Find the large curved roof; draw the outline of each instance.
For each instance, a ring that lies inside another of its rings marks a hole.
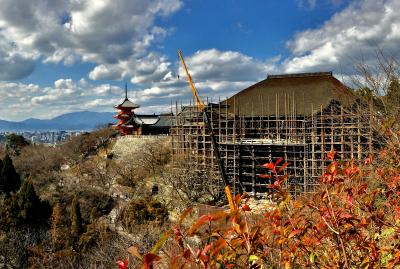
[[[355,97],[351,90],[334,77],[331,72],[322,72],[318,73],[310,73],[277,75],[270,75],[265,79],[241,91],[222,103],[229,106],[228,111],[237,115],[253,116],[268,115],[280,115],[289,114],[294,111],[298,115],[310,115],[321,108],[326,108],[333,100],[337,101],[345,107],[349,106],[354,102]]]

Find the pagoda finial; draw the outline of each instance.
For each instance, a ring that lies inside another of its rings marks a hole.
[[[125,84],[125,99],[128,99],[127,94],[127,81]]]

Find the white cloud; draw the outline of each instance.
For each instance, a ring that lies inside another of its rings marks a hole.
[[[60,80],[56,80],[54,83],[56,89],[71,89],[75,86],[74,85],[72,81],[72,79],[58,79]]]
[[[93,80],[106,79],[130,79],[132,83],[139,84],[146,84],[159,81],[163,79],[170,71],[169,66],[170,68],[171,63],[167,60],[165,56],[154,53],[150,53],[145,56],[141,57],[131,57],[126,60],[122,60],[117,63],[113,64],[105,64],[96,66],[89,74],[89,78]]]
[[[85,0],[81,1],[73,0],[39,0],[35,1],[17,0],[0,0],[0,65],[8,66],[7,70],[1,69],[0,74],[0,80],[18,79],[28,75],[34,70],[34,61],[40,57],[46,63],[52,62],[57,63],[61,62],[67,65],[71,65],[78,61],[87,61],[99,64],[100,73],[102,64],[112,64],[127,59],[145,54],[152,44],[162,39],[168,34],[168,30],[155,25],[156,18],[162,16],[168,16],[181,8],[182,4],[181,0]],[[10,43],[14,47],[10,50]]]
[[[37,85],[31,84],[4,82],[0,82],[0,119],[14,120],[21,120],[32,117],[39,118],[50,118],[64,113],[83,110],[98,111],[115,111],[113,106],[119,104],[123,100],[126,90],[120,87],[108,84],[93,85],[88,82],[80,80],[76,82],[68,78],[56,80],[53,87],[41,87]],[[128,93],[130,99],[144,107],[138,110],[139,113],[155,113],[168,112],[170,103],[169,96],[180,96],[182,88],[150,88],[136,91],[130,89]],[[154,110],[149,110],[150,106]]]
[[[186,62],[192,77],[194,79],[202,93],[223,94],[231,93],[258,80],[266,77],[267,73],[275,71],[279,57],[265,61],[258,60],[238,52],[232,51],[220,51],[216,49],[198,51],[193,55],[185,58]],[[186,96],[185,91],[190,97],[190,91],[187,90],[186,75],[179,61],[171,62],[164,56],[153,53],[151,53],[139,59],[134,58],[114,64],[104,65],[95,67],[90,73],[89,77],[92,79],[123,78],[131,78],[132,83],[144,86],[145,90],[139,92],[148,99],[151,96],[161,96],[168,97],[175,96],[179,92]]]
[[[279,59],[279,57],[265,61],[261,61],[250,57],[238,52],[230,51],[220,51],[216,49],[210,49],[208,50],[198,51],[193,55],[185,57],[186,64],[199,92],[202,97],[208,97],[216,99],[225,97],[252,84],[257,81],[266,77],[267,73],[275,71],[276,63]],[[179,61],[172,63],[161,57],[148,57],[142,59],[130,75],[132,76],[132,82],[144,84],[149,86],[136,92],[137,101],[140,105],[140,101],[150,102],[171,102],[171,100],[188,100],[193,98],[187,80],[186,75]]]
[[[400,39],[400,17],[397,13],[400,8],[400,2],[397,0],[366,0],[364,1],[356,1],[324,23],[320,28],[307,30],[299,33],[291,40],[287,43],[288,47],[292,52],[293,56],[287,59],[283,65],[283,71],[288,72],[318,71],[325,70],[334,70],[338,72],[351,72],[352,67],[360,61],[377,61],[375,51],[380,48],[388,55],[398,56]]]
[[[193,78],[200,81],[204,81],[208,80],[213,81],[255,81],[266,76],[268,72],[273,72],[276,67],[275,65],[278,58],[273,59],[269,61],[262,61],[258,60],[236,51],[220,51],[216,49],[210,49],[208,50],[198,51],[192,56],[187,58],[186,62],[190,69],[191,74]],[[180,66],[179,71],[180,76],[185,76],[184,70]]]
[[[31,57],[19,49],[18,48],[15,43],[8,40],[6,38],[0,31],[0,80],[14,80],[22,78],[30,74],[34,68],[35,64],[34,61],[34,57]]]
[[[83,84],[80,82],[77,83],[70,79],[60,79],[54,82],[54,87],[41,87],[37,85],[20,83],[0,82],[0,118],[10,120],[20,120],[32,117],[45,118],[56,116],[63,113],[81,110],[89,109],[97,111],[112,111],[112,106],[118,103],[123,95],[124,90],[118,87],[106,84],[98,85],[92,85],[88,83]]]
[[[189,100],[192,95],[186,80],[186,76],[179,61],[170,59],[163,54],[151,52],[150,46],[167,35],[169,30],[158,27],[155,23],[156,16],[166,16],[178,10],[183,4],[178,0],[129,1],[125,0],[89,0],[85,1],[67,0],[38,0],[37,6],[22,0],[0,0],[2,7],[0,11],[0,43],[0,64],[9,64],[10,70],[0,70],[0,80],[20,78],[30,73],[34,67],[35,60],[42,59],[47,62],[63,62],[68,65],[80,60],[98,63],[89,74],[89,81],[82,79],[76,82],[70,79],[62,79],[55,81],[53,87],[41,87],[30,84],[0,82],[0,117],[18,118],[50,116],[57,113],[86,109],[101,111],[112,111],[112,106],[120,101],[124,89],[107,84],[94,85],[92,80],[127,80],[137,85],[138,89],[130,93],[132,100],[141,105],[140,112],[149,113],[165,111],[173,100]],[[191,55],[184,55],[187,65],[201,95],[215,98],[228,96],[266,77],[268,73],[286,73],[332,70],[347,76],[359,59],[371,62],[376,61],[374,52],[378,47],[390,55],[399,54],[400,34],[400,17],[396,13],[400,8],[400,2],[396,0],[366,0],[354,2],[328,20],[320,27],[299,32],[286,44],[291,55],[285,59],[278,57],[270,59],[256,59],[238,51],[223,51],[215,49],[200,50]],[[310,5],[317,5],[319,1],[302,1]],[[12,17],[8,15],[14,8],[19,8]],[[340,4],[340,0],[324,0],[335,4]]]
[[[122,74],[125,73],[123,69],[117,65],[106,65],[102,64],[97,66],[89,73],[89,78],[92,80],[98,80],[102,79],[111,80],[117,80],[122,78]]]
[[[222,51],[215,49],[196,51],[192,56],[184,58],[192,78],[196,84],[201,96],[212,98],[215,100],[229,96],[236,92],[249,86],[260,80],[265,79],[268,73],[274,73],[278,72],[278,62],[281,57],[277,57],[263,61],[258,59],[253,58],[242,53],[234,51]],[[176,62],[179,67],[178,72],[182,82],[186,83],[184,86],[189,98],[192,96],[186,80],[186,75],[180,63]]]
[[[124,89],[108,84],[94,85],[84,79],[77,81],[67,78],[62,78],[55,81],[53,87],[41,87],[30,84],[0,82],[0,96],[8,96],[0,99],[0,116],[12,119],[22,119],[28,117],[49,117],[61,113],[79,110],[112,111],[114,106],[124,97]],[[211,49],[197,52],[193,55],[186,57],[186,62],[201,96],[208,96],[213,98],[224,97],[257,81],[266,77],[267,73],[274,71],[275,63],[279,58],[263,61],[257,60],[238,52]],[[154,54],[150,54],[142,58],[131,61],[121,62],[117,64],[105,65],[103,70],[123,70],[122,73],[115,72],[116,76],[129,77],[135,82],[140,84],[143,88],[129,91],[130,98],[141,106],[139,112],[146,113],[165,112],[171,103],[176,100],[188,100],[192,98],[192,94],[187,82],[186,76],[178,61],[171,63],[165,57]],[[21,98],[24,98],[25,106],[11,106],[21,102]],[[96,68],[90,73],[94,76],[100,76]],[[164,109],[163,111],[149,110],[149,107]]]

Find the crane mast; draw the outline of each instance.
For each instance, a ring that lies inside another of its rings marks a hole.
[[[231,212],[234,211],[234,206],[232,196],[228,179],[225,170],[225,168],[220,155],[218,143],[217,143],[210,119],[208,115],[207,108],[200,99],[198,93],[191,77],[189,73],[181,52],[178,48],[178,54],[184,69],[190,86],[195,99],[196,105],[199,112],[202,112],[205,125],[209,133],[211,140],[215,158],[216,156],[220,176],[225,185],[225,192],[227,197]]]

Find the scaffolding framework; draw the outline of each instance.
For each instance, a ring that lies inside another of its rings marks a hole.
[[[259,175],[270,173],[261,165],[282,158],[289,164],[285,171],[288,176],[287,187],[294,196],[306,192],[313,192],[318,184],[318,179],[324,172],[331,161],[326,158],[326,153],[335,150],[338,157],[343,160],[363,160],[373,154],[374,148],[373,135],[371,121],[371,113],[361,110],[357,104],[350,108],[345,108],[333,99],[328,106],[312,107],[313,114],[305,116],[299,113],[293,95],[276,96],[276,115],[250,115],[242,116],[234,115],[228,112],[228,107],[220,101],[216,104],[206,101],[208,110],[221,155],[233,192],[246,192],[258,197],[268,195],[269,191],[268,186],[271,182]],[[184,106],[176,104],[174,125],[171,129],[173,156],[175,160],[182,159],[191,164],[193,168],[201,171],[210,170],[219,171],[213,152],[211,141],[203,122],[202,114],[193,105]],[[284,104],[284,114],[278,115],[279,104]],[[236,106],[233,111],[241,110]],[[269,100],[264,104],[268,106]],[[234,106],[238,104],[235,100]]]

